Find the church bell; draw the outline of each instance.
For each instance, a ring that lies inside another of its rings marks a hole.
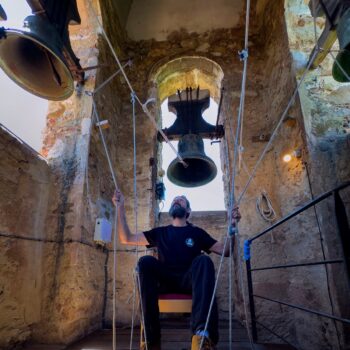
[[[167,171],[167,175],[170,181],[179,186],[186,187],[198,187],[207,184],[215,178],[217,174],[217,169],[213,160],[207,156],[204,151],[204,144],[203,140],[199,135],[191,134],[186,134],[179,141],[178,148],[178,152],[187,165],[186,167],[177,159],[179,158],[174,159],[169,166]]]
[[[349,81],[346,75],[350,76],[350,7],[342,16],[337,27],[337,34],[339,42],[340,51],[337,56],[336,59],[338,63],[334,62],[333,67],[332,73],[335,80],[339,82],[349,82]],[[342,69],[338,66],[341,65]]]
[[[19,29],[8,28],[3,30],[0,39],[0,66],[9,77],[16,83],[29,92],[40,97],[50,100],[63,100],[71,96],[74,90],[74,80],[63,53],[63,42],[54,26],[46,19],[32,14],[25,19],[23,28]]]
[[[214,161],[205,154],[203,138],[218,138],[223,136],[223,126],[219,125],[215,126],[208,123],[203,119],[202,114],[209,106],[210,100],[209,90],[199,90],[186,89],[180,93],[170,96],[168,102],[169,110],[175,113],[177,117],[173,125],[167,129],[162,130],[170,139],[179,139],[178,148],[178,152],[187,166],[180,162],[178,158],[174,159],[169,166],[167,171],[167,175],[170,181],[179,186],[186,187],[196,187],[204,185],[213,180],[217,174],[217,169]]]

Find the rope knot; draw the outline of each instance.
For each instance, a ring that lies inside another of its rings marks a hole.
[[[135,104],[136,98],[136,93],[133,91],[130,93],[131,99],[132,104]]]
[[[248,51],[248,50],[243,49],[242,51],[238,51],[238,56],[239,54],[240,61],[244,61],[247,60],[248,56],[249,56]]]

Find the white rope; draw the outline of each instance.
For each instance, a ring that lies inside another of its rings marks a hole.
[[[258,197],[256,201],[256,208],[258,212],[263,219],[268,222],[273,222],[276,218],[276,213],[273,207],[271,200],[268,195],[266,191],[262,191]]]
[[[237,255],[239,274],[238,279],[240,283],[240,286],[242,294],[244,306],[244,310],[245,316],[247,319],[247,314],[246,301],[244,293],[244,283],[243,276],[242,267],[240,264],[240,257],[241,259],[240,245],[239,238],[236,233],[236,241],[237,239],[236,246],[238,243],[237,250]],[[255,350],[255,347],[250,332],[249,325],[245,319],[245,327],[247,330],[248,336],[250,343],[251,348]],[[236,139],[233,133],[231,122],[231,119],[229,119],[229,127],[231,139],[233,140],[234,144],[236,144]],[[242,159],[243,170],[244,169],[248,176],[250,176],[250,174],[247,168],[247,166],[244,160]],[[229,159],[228,150],[227,153],[227,164],[229,164]],[[237,289],[237,294],[239,294],[239,289]],[[257,184],[256,185],[258,188]],[[233,259],[232,262],[233,264]]]
[[[110,172],[112,177],[113,182],[116,190],[118,190],[119,187],[118,187],[115,173],[111,160],[108,149],[103,133],[100,123],[100,119],[98,113],[96,104],[93,98],[92,100],[93,108],[93,112],[97,121],[97,123],[99,130],[101,138],[105,152],[109,167]]]
[[[241,96],[240,103],[239,111],[237,121],[235,142],[232,169],[232,176],[229,213],[228,236],[233,228],[235,231],[238,257],[237,258],[240,277],[242,295],[243,299],[243,303],[246,322],[246,327],[248,335],[250,342],[251,348],[254,349],[254,347],[249,327],[248,326],[248,312],[246,302],[243,280],[243,276],[241,262],[241,258],[240,245],[238,225],[237,223],[235,228],[230,226],[232,221],[232,211],[234,207],[235,203],[235,184],[237,163],[238,147],[238,143],[244,108],[246,85],[247,75],[248,55],[244,60],[244,66],[242,76]],[[248,52],[248,34],[249,28],[247,25],[249,24],[250,4],[250,0],[247,0],[246,18],[245,47],[246,52]]]
[[[112,340],[113,350],[116,350],[116,271],[117,267],[116,254],[117,231],[118,223],[118,215],[117,208],[116,206],[116,211],[114,217],[114,226],[113,247],[113,305],[112,324],[112,328],[113,336]]]
[[[94,8],[91,0],[89,2],[91,10],[106,41],[115,60],[130,90],[130,92],[135,94],[135,99],[139,104],[142,108],[145,113],[148,117],[155,128],[160,133],[164,140],[171,148],[181,163],[186,167],[187,165],[177,151],[168,138],[157,123],[152,115],[149,111],[147,105],[147,101],[144,105],[135,92],[129,80],[121,63],[105,30],[104,29],[102,24]]]
[[[114,219],[114,227],[113,250],[113,310],[112,321],[113,343],[113,350],[116,350],[116,277],[117,263],[116,259],[117,245],[117,238],[118,216],[118,204],[116,204]],[[110,172],[112,176],[113,181],[116,191],[118,188],[117,182],[116,177],[107,146],[100,122],[100,119],[98,113],[96,103],[92,97],[93,110],[93,114],[96,118],[99,131],[108,163]]]
[[[142,298],[140,297],[140,301],[141,317],[141,322],[143,327],[145,344],[146,348],[146,350],[148,350],[148,346],[147,335],[145,324],[144,311],[143,307]],[[142,295],[141,292],[141,285],[140,280],[138,267],[136,270],[136,274],[137,282],[139,293],[140,296]]]
[[[245,38],[245,48],[240,54],[244,64],[242,75],[241,95],[240,104],[237,122],[236,142],[234,150],[233,171],[232,178],[231,193],[229,205],[229,221],[227,233],[225,240],[223,251],[221,257],[216,279],[213,293],[204,331],[207,331],[207,329],[212,309],[214,303],[217,286],[221,270],[224,254],[227,244],[228,239],[230,239],[230,245],[232,238],[232,228],[231,224],[232,220],[232,212],[234,205],[234,184],[236,172],[236,161],[238,145],[238,141],[240,133],[241,124],[244,108],[245,93],[247,76],[248,52],[249,23],[250,11],[250,0],[247,0],[246,5],[246,15]],[[200,347],[201,350],[204,341],[204,337],[202,337]],[[250,333],[247,326],[247,330],[250,338]],[[236,233],[238,232],[238,228],[236,226]],[[229,283],[229,288],[231,288],[231,283]],[[245,312],[247,312],[246,308],[245,304]],[[247,319],[247,313],[246,314]]]
[[[258,168],[270,147],[273,141],[289,110],[293,103],[301,85],[305,79],[306,75],[310,68],[319,50],[316,49],[313,54],[303,74],[288,103],[286,108],[282,114],[268,142],[255,165],[251,174],[241,193],[238,198],[237,203],[238,204],[240,203],[250,184],[253,178],[256,174]]]
[[[137,164],[136,141],[136,123],[135,100],[135,94],[131,93],[132,112],[133,118],[133,163],[134,167],[133,172],[133,176],[134,198],[134,216],[135,224],[134,224],[136,234],[138,231],[138,204],[137,181]],[[134,282],[133,293],[133,300],[132,317],[132,321],[130,339],[130,350],[132,350],[133,337],[134,331],[135,314],[136,308],[136,285]],[[136,248],[136,265],[139,257],[139,247],[137,243]]]
[[[222,268],[224,256],[224,252],[225,252],[229,237],[230,236],[226,235],[224,243],[223,251],[221,255],[219,266],[217,272],[217,278],[216,276],[214,287],[210,304],[206,321],[204,330],[204,334],[207,331],[210,318],[213,306],[215,301],[215,297],[218,285],[219,278]],[[202,349],[203,344],[205,336],[202,336],[200,345],[199,349]]]
[[[101,83],[98,87],[94,89],[94,94],[95,94],[101,90],[103,88],[111,81],[120,73],[121,73],[121,69],[117,69],[119,70],[117,71],[111,75],[111,76]],[[123,67],[123,69],[127,67],[127,66],[131,66],[132,63],[130,59]]]
[[[240,134],[239,157],[239,168],[237,169],[241,169],[241,164],[243,157],[244,148],[243,143],[243,136],[244,116],[245,96],[246,86],[246,82],[244,82],[244,87],[242,84],[243,90],[241,91],[240,108],[240,113],[242,114],[241,119],[242,119],[241,123]],[[244,45],[245,49],[244,50],[241,54],[243,55],[242,56],[241,60],[247,61],[248,57],[249,47],[249,33],[250,13],[250,0],[247,4],[245,23],[245,38]]]
[[[232,340],[233,342],[232,335],[232,323],[233,311],[232,292],[232,287],[233,289],[232,280],[232,273],[233,269],[232,268],[233,262],[233,258],[232,253],[233,255],[232,246],[232,242],[230,242],[229,250],[230,248],[229,257],[229,262],[228,260],[229,266],[229,350],[232,350]],[[231,236],[231,240],[233,239]]]

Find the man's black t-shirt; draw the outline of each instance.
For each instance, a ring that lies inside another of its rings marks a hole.
[[[193,259],[202,253],[202,251],[209,253],[209,250],[217,241],[201,228],[189,224],[183,227],[176,227],[172,225],[154,228],[153,230],[143,232],[151,247],[157,247],[158,251],[158,259],[168,268],[175,272],[185,272],[191,265]]]

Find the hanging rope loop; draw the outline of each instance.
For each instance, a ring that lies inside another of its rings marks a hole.
[[[273,207],[271,200],[268,195],[266,191],[262,191],[258,197],[256,203],[256,208],[258,212],[263,219],[268,222],[273,222],[276,218],[276,213]]]

